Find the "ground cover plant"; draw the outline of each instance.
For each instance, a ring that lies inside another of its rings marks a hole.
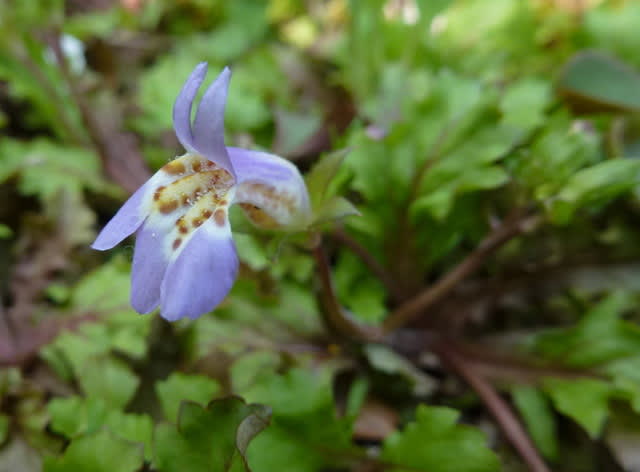
[[[234,0],[41,0],[30,2],[0,2],[0,471],[196,471],[356,471],[640,471],[640,244],[640,35],[640,3],[620,0]],[[194,203],[173,201],[165,190],[204,175],[218,177],[204,186],[216,206],[201,208],[204,220],[190,219],[203,190],[193,186]],[[148,181],[144,212],[122,205]],[[179,216],[193,227],[167,229]],[[163,244],[150,242],[160,233],[170,235]]]

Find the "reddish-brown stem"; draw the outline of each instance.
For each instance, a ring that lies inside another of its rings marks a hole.
[[[350,250],[365,264],[374,276],[378,278],[390,295],[397,300],[401,298],[398,288],[390,276],[388,272],[371,253],[354,238],[342,229],[338,228],[331,233],[331,236]]]
[[[538,452],[526,431],[509,405],[497,392],[489,382],[479,374],[467,360],[454,349],[447,345],[445,341],[436,346],[434,350],[436,354],[470,385],[481,399],[495,419],[506,438],[513,446],[532,472],[549,472],[550,470]]]
[[[489,255],[511,239],[536,227],[541,220],[540,216],[535,215],[527,217],[507,219],[504,223],[497,227],[480,243],[476,249],[434,284],[403,304],[390,314],[383,324],[383,332],[388,333],[416,319],[427,309],[446,296],[463,280],[479,268]]]
[[[329,331],[342,336],[346,338],[370,341],[379,339],[379,334],[375,328],[361,325],[350,317],[345,311],[338,301],[332,281],[330,266],[321,241],[313,248],[313,255],[316,262],[318,276],[320,283],[321,314],[326,325]]]

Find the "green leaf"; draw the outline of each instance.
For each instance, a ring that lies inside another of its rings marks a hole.
[[[78,438],[73,440],[62,456],[58,458],[46,457],[44,463],[44,472],[135,472],[142,467],[144,460],[142,447],[119,438],[106,431],[102,431]]]
[[[17,174],[20,178],[20,191],[26,195],[35,195],[45,202],[56,194],[63,190],[68,192],[77,193],[86,188],[95,191],[115,195],[120,195],[113,185],[107,183],[102,176],[99,160],[96,154],[85,149],[59,145],[44,139],[39,139],[27,142],[10,139],[2,139],[0,143],[0,183]]]
[[[312,169],[305,175],[305,180],[310,197],[314,208],[318,208],[324,201],[326,197],[330,183],[337,173],[348,154],[348,150],[340,150],[326,154],[319,159],[314,165]]]
[[[275,423],[255,438],[248,449],[248,458],[253,472],[293,471],[298,472],[318,472],[327,462],[326,455],[318,452],[304,442],[304,438],[297,434],[293,434],[285,429],[280,427]]]
[[[507,88],[500,104],[500,108],[503,114],[502,121],[505,124],[519,127],[524,130],[529,130],[543,123],[545,119],[545,108],[550,104],[551,98],[551,87],[548,82],[538,79],[525,78],[516,82]]]
[[[72,304],[80,310],[92,310],[112,314],[116,312],[126,312],[131,314],[131,319],[140,318],[133,316],[134,312],[129,306],[130,282],[130,273],[128,264],[123,263],[122,259],[117,258],[86,274],[75,286],[72,295]]]
[[[250,456],[256,469],[265,471],[270,470],[260,465],[263,460],[276,469],[287,466],[286,455],[282,457],[273,457],[273,452],[264,448],[281,438],[287,438],[288,444],[276,448],[284,453],[290,453],[300,464],[301,470],[311,470],[312,464],[334,465],[337,459],[318,451],[329,443],[334,451],[352,452],[351,433],[351,424],[354,418],[339,418],[334,404],[332,392],[332,369],[326,367],[315,369],[292,368],[283,374],[273,374],[254,377],[253,382],[241,393],[249,399],[268,404],[273,408],[273,425],[267,432],[268,438],[258,438],[258,443],[252,447]]]
[[[122,9],[112,7],[106,10],[102,9],[86,13],[76,14],[66,18],[63,28],[65,32],[83,40],[88,40],[96,38],[108,38],[122,22]]]
[[[313,373],[308,370],[299,368],[292,368],[282,375],[274,375],[262,377],[252,384],[249,389],[240,393],[249,401],[259,402],[269,404],[276,415],[291,417],[304,415],[320,408],[324,408],[329,405],[333,405],[328,372]]]
[[[508,158],[508,162],[517,181],[532,194],[535,199],[546,203],[565,188],[568,181],[581,169],[598,162],[601,158],[600,139],[598,134],[585,131],[575,125],[566,111],[561,110],[552,115],[546,117],[545,126],[535,137],[529,146],[518,151]]]
[[[210,402],[206,408],[191,402],[184,402],[180,409],[177,428],[169,424],[158,425],[156,429],[154,449],[154,463],[160,472],[168,472],[188,470],[194,472],[221,472],[237,470],[239,466],[249,471],[245,456],[249,442],[268,425],[270,418],[270,408],[261,405],[247,404],[236,396]]]
[[[8,416],[4,414],[0,414],[0,445],[3,444],[8,437],[9,433],[10,420]]]
[[[612,386],[605,381],[593,379],[555,379],[547,379],[544,383],[544,389],[549,395],[556,409],[571,418],[585,429],[592,438],[600,437],[605,420],[608,415],[608,401],[612,393]]]
[[[110,431],[115,435],[132,442],[144,444],[144,452],[145,460],[151,460],[152,454],[153,422],[149,416],[145,414],[140,414],[124,413],[120,411],[114,410],[109,412],[105,420],[105,424]]]
[[[62,398],[54,398],[48,403],[47,408],[51,417],[51,429],[69,438],[73,438],[82,434],[91,434],[96,432],[104,423],[107,416],[107,407],[102,399],[93,397],[83,398],[76,396]]]
[[[360,212],[353,204],[343,197],[332,197],[323,202],[323,203],[314,214],[314,225],[341,219],[350,216],[360,216]]]
[[[514,402],[523,418],[529,432],[533,440],[544,456],[549,459],[553,459],[557,458],[558,452],[558,440],[554,415],[549,402],[546,396],[536,388],[526,386],[514,387],[511,392]]]
[[[405,427],[404,431],[393,433],[384,441],[381,459],[396,465],[388,468],[392,471],[404,471],[408,469],[429,472],[484,472],[497,471],[501,468],[498,458],[486,445],[486,439],[481,432],[468,426],[456,424],[460,414],[453,409],[442,407],[429,407],[421,404],[416,411],[416,420]]]
[[[568,223],[575,211],[584,206],[606,204],[614,198],[625,193],[634,188],[640,183],[640,160],[634,159],[616,159],[605,161],[580,171],[573,175],[562,190],[552,202],[550,209],[550,215],[555,222],[562,224]]]
[[[181,402],[186,400],[206,405],[212,400],[213,396],[220,391],[220,386],[215,380],[201,375],[190,375],[177,372],[170,375],[166,380],[157,382],[155,388],[161,404],[165,418],[172,422],[176,422],[178,418],[178,414]]]
[[[577,367],[591,367],[636,354],[640,348],[640,328],[634,324],[621,319],[621,315],[634,304],[634,299],[623,292],[614,292],[602,300],[584,315],[574,326],[563,329],[550,330],[542,333],[536,338],[534,347],[536,351],[549,358],[567,365]]]
[[[590,51],[588,52],[580,53],[571,59],[564,69],[560,77],[558,85],[559,91],[574,109],[584,112],[635,112],[640,111],[640,75],[626,64],[607,54],[599,52]]]
[[[107,406],[118,409],[124,407],[132,398],[139,384],[139,380],[128,365],[121,361],[110,357],[99,357],[86,362],[83,367],[78,376],[78,380],[85,394],[103,399]]]
[[[139,414],[126,414],[118,410],[109,410],[102,398],[73,396],[62,398],[54,398],[48,403],[47,408],[51,418],[50,426],[52,430],[65,436],[70,439],[93,434],[104,427],[115,436],[132,442],[144,444],[145,448],[145,459],[151,459],[151,444],[153,429],[153,424],[149,415]]]
[[[612,378],[616,391],[617,397],[626,398],[635,412],[640,412],[640,355],[638,355],[636,350],[634,355],[623,357],[607,364],[603,370]]]
[[[364,348],[365,354],[372,367],[387,374],[402,376],[410,381],[413,386],[413,391],[416,396],[424,396],[432,393],[435,387],[433,380],[426,375],[412,363],[392,350],[380,344],[367,344]]]
[[[334,273],[334,281],[339,299],[359,319],[369,323],[380,322],[386,313],[385,300],[386,296],[384,286],[363,267],[361,260],[349,252],[341,252]]]
[[[13,236],[13,232],[10,227],[5,224],[0,223],[0,239],[7,239]]]

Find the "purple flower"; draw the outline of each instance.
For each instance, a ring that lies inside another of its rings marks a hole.
[[[185,317],[194,319],[218,306],[230,290],[237,276],[238,260],[227,213],[231,204],[238,203],[253,223],[266,228],[303,227],[310,217],[309,199],[304,182],[295,166],[288,161],[272,154],[224,146],[224,111],[231,72],[226,67],[204,94],[192,125],[191,120],[192,103],[207,73],[207,63],[201,63],[194,70],[184,85],[174,104],[173,119],[177,137],[188,152],[164,166],[133,194],[101,232],[91,247],[98,250],[110,249],[131,234],[137,233],[132,270],[131,304],[138,313],[149,313],[161,304],[161,315],[170,322]]]

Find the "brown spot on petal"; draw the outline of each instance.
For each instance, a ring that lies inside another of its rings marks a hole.
[[[192,222],[193,227],[196,228],[202,225],[204,221],[203,219],[199,218],[194,218],[194,220]]]
[[[202,166],[200,161],[196,161],[195,163],[194,161],[192,168],[194,172],[200,172]]]
[[[172,212],[178,208],[178,203],[176,200],[172,200],[167,202],[162,203],[159,207],[159,211],[164,214],[167,214]]]
[[[181,216],[176,222],[176,226],[178,227],[178,231],[183,234],[184,234],[188,233],[188,229],[187,226],[184,221],[184,217]]]
[[[206,210],[203,210],[202,214],[201,214],[203,218],[208,219],[212,216],[213,212],[209,209],[204,209]]]
[[[154,193],[153,197],[154,201],[158,201],[161,198],[162,192],[165,188],[165,186],[159,186],[155,192]]]
[[[163,166],[162,170],[171,175],[178,175],[183,174],[186,170],[184,165],[181,161],[177,160],[175,160]]]
[[[178,248],[181,244],[182,243],[182,239],[180,238],[176,238],[173,242],[172,247],[174,250]]]
[[[219,227],[223,227],[225,225],[226,221],[226,212],[222,209],[217,209],[214,214],[214,218],[215,222]]]

